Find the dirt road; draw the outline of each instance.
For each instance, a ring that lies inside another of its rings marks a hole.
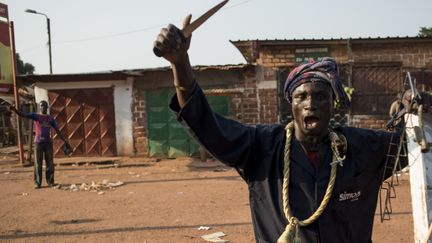
[[[23,168],[0,163],[0,241],[7,242],[144,242],[148,243],[159,242],[204,242],[200,236],[220,231],[226,234],[223,239],[233,242],[254,242],[248,199],[247,186],[234,170],[215,162],[204,163],[185,158],[181,159],[142,163],[142,166],[116,168],[112,167],[98,168],[94,166],[64,166],[56,167],[56,180],[63,188],[49,188],[33,189],[32,168]],[[379,243],[413,242],[413,235],[410,197],[409,193],[408,176],[401,176],[402,182],[397,188],[397,198],[392,201],[393,211],[392,219],[381,224],[377,216],[372,240]],[[112,189],[106,188],[97,192],[84,191],[94,181],[93,188],[101,183],[115,185]],[[201,226],[208,226],[210,230],[197,230]],[[72,183],[76,185],[75,191],[70,190]]]

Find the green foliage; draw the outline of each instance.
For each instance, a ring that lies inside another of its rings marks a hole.
[[[352,100],[352,95],[354,92],[354,88],[343,85],[344,90],[346,93],[350,101]],[[337,99],[336,101],[335,99],[334,104],[335,109],[339,109],[340,107],[340,103]]]
[[[350,101],[351,101],[352,97],[352,95],[354,92],[354,88],[350,87],[343,85],[345,86],[343,86],[346,93]]]
[[[420,30],[418,36],[421,37],[432,37],[432,27],[420,27]]]
[[[32,64],[28,63],[24,63],[24,61],[22,61],[19,54],[17,52],[16,54],[17,70],[17,74],[20,75],[29,74],[33,74],[35,70],[35,68]]]

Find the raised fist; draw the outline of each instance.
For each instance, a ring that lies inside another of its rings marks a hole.
[[[174,25],[170,24],[167,27],[162,29],[160,33],[157,37],[155,41],[153,50],[157,56],[162,56],[167,60],[172,63],[176,63],[183,57],[187,57],[187,52],[190,45],[191,37],[186,38],[183,34],[181,30]],[[188,15],[183,22],[183,29],[190,24],[191,16],[192,15]]]

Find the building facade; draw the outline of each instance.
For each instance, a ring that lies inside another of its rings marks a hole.
[[[274,80],[278,89],[273,89],[273,96],[278,96],[279,110],[273,112],[278,113],[281,121],[287,121],[290,115],[288,106],[283,101],[283,96],[281,89],[288,72],[301,63],[312,59],[317,60],[326,56],[332,57],[338,62],[340,75],[345,86],[354,88],[351,110],[342,112],[348,114],[349,124],[353,126],[379,129],[383,128],[388,116],[388,110],[397,93],[404,89],[404,80],[406,73],[410,72],[417,81],[420,90],[432,91],[432,37],[399,37],[391,38],[329,39],[273,40],[248,40],[231,41],[238,49],[248,62],[263,67],[266,80]]]
[[[209,98],[209,102],[215,111],[222,115],[250,125],[259,124],[286,123],[291,119],[290,107],[283,97],[283,85],[289,71],[299,64],[312,59],[316,60],[328,56],[335,58],[339,65],[339,72],[345,86],[353,88],[352,107],[348,110],[337,110],[335,121],[347,125],[377,129],[382,129],[389,119],[388,110],[397,93],[404,89],[404,78],[407,72],[411,72],[420,90],[432,91],[432,38],[409,37],[395,38],[284,40],[240,40],[231,42],[245,57],[247,64],[233,65],[193,66],[196,79]],[[199,156],[199,147],[176,121],[176,117],[169,111],[168,104],[175,91],[172,84],[172,74],[169,66],[160,68],[116,71],[101,73],[50,75],[30,75],[18,77],[21,82],[34,86],[36,102],[44,99],[49,101],[52,113],[56,118],[62,131],[68,136],[74,151],[74,156],[144,156],[173,158],[183,156]],[[55,143],[56,154],[61,157],[60,142],[56,138]]]
[[[68,138],[73,150],[73,156],[126,156],[133,155],[132,112],[132,100],[133,80],[121,72],[107,72],[105,73],[81,74],[30,75],[20,77],[21,82],[34,86],[34,96],[36,103],[42,100],[47,100],[50,106],[49,113],[54,116],[61,131]],[[64,156],[62,149],[62,143],[54,131],[54,156]]]

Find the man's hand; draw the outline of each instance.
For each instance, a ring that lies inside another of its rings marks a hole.
[[[188,58],[187,53],[190,45],[191,37],[185,38],[181,30],[174,25],[170,24],[165,28],[163,28],[154,43],[154,47],[162,54],[162,56],[172,64],[180,63],[184,61]],[[191,20],[192,15],[188,15],[183,22],[183,28],[189,25]]]
[[[70,157],[72,154],[73,150],[69,143],[65,142],[63,146],[63,150],[64,154]]]
[[[406,90],[405,91],[403,94],[402,99],[401,101],[405,109],[408,113],[412,112],[412,109],[415,108],[411,106],[415,105],[412,102],[412,90],[410,89]]]
[[[15,106],[11,104],[10,103],[7,107],[9,112],[13,112],[12,111],[16,113],[18,112]]]

